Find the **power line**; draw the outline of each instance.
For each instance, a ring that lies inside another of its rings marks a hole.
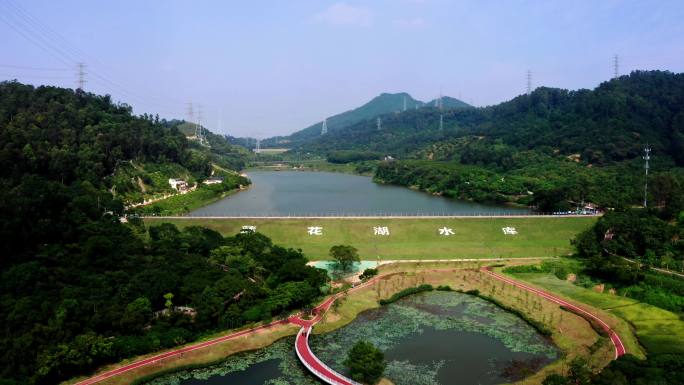
[[[71,71],[71,69],[67,68],[55,68],[39,67],[23,66],[7,64],[0,64],[0,67],[5,68],[24,70],[41,71]]]
[[[55,76],[33,75],[29,75],[7,74],[0,74],[0,77],[2,77],[6,79],[21,79],[25,78],[30,79],[47,79],[64,80],[73,79],[73,77],[69,76]]]
[[[644,164],[645,172],[644,197],[644,208],[647,208],[648,186],[648,182],[649,164],[651,149],[647,144],[644,150],[644,154],[643,158],[645,161],[645,166]]]
[[[35,18],[29,12],[22,8],[17,4],[8,1],[4,3],[7,7],[8,12],[0,12],[0,19],[16,32],[54,58],[70,66],[77,62],[82,61],[73,57],[88,56],[85,53],[70,43],[58,33]],[[145,104],[152,104],[164,107],[172,107],[167,102],[153,101],[151,97],[142,95],[130,90],[96,71],[91,68],[89,73],[94,79],[96,83],[116,88],[128,97],[138,100]],[[172,110],[177,111],[179,105],[173,105]],[[10,15],[3,18],[2,15]]]

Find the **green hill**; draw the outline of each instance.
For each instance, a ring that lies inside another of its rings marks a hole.
[[[280,248],[261,235],[227,238],[200,226],[181,230],[167,224],[147,229],[137,217],[123,222],[124,203],[141,184],[151,189],[168,189],[168,175],[199,181],[219,171],[212,157],[221,154],[217,145],[207,148],[188,141],[175,123],[147,115],[135,116],[128,105],[112,103],[110,97],[55,87],[35,87],[15,82],[0,82],[0,244],[0,373],[0,385],[54,385],[68,378],[86,374],[99,366],[183,344],[216,331],[234,328],[302,307],[321,294],[319,289],[325,282],[325,273],[306,266],[302,253]],[[194,204],[188,200],[195,192],[205,197],[245,182],[232,171],[222,168],[229,176],[220,182],[175,197],[184,198],[162,207],[161,212]],[[218,266],[230,264],[237,255],[249,269],[226,271]],[[194,317],[173,310],[182,304],[193,308]],[[234,299],[238,293],[245,293],[238,304]]]
[[[329,134],[335,132],[340,133],[344,132],[349,127],[360,122],[370,121],[375,125],[375,118],[384,115],[404,111],[404,105],[407,111],[414,110],[417,108],[427,107],[434,104],[434,100],[428,103],[417,100],[407,93],[383,93],[360,107],[327,118],[327,126]],[[281,145],[294,146],[321,136],[322,122],[318,122],[310,126],[294,133],[288,136],[271,138],[262,141],[262,145],[269,146],[283,146]],[[444,96],[442,101],[444,108],[460,108],[469,107],[469,105],[459,100]]]
[[[652,146],[652,171],[680,180],[684,162],[684,74],[659,71],[638,71],[603,83],[594,89],[573,91],[542,87],[531,93],[491,107],[443,110],[425,108],[383,116],[383,129],[379,131],[373,121],[364,121],[301,144],[298,150],[326,155],[344,153],[346,159],[355,159],[354,153],[389,155],[400,161],[383,163],[379,167],[376,180],[417,187],[431,192],[481,201],[504,201],[535,205],[544,210],[560,211],[587,201],[610,207],[637,204],[643,200],[643,167],[641,156],[645,145]],[[439,130],[439,116],[443,114],[444,130]]]

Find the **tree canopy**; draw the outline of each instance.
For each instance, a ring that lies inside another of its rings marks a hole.
[[[350,350],[344,363],[351,375],[352,379],[368,384],[375,384],[381,378],[386,366],[386,364],[383,353],[371,343],[366,341],[358,341]]]

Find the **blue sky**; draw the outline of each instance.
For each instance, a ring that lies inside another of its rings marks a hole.
[[[265,136],[290,133],[336,113],[355,107],[383,92],[408,92],[416,98],[430,100],[442,92],[479,106],[495,104],[509,99],[525,91],[527,69],[533,72],[533,85],[569,88],[591,88],[612,76],[612,56],[619,54],[621,74],[637,69],[663,69],[684,73],[684,1],[457,1],[433,0],[323,1],[65,1],[1,0],[0,7],[0,79],[16,78],[25,82],[75,87],[75,62],[82,61],[87,64],[86,91],[106,93],[133,106],[136,113],[151,112],[166,117],[186,118],[187,102],[202,106],[205,125],[213,130],[237,136]]]

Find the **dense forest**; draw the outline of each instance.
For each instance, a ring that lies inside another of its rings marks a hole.
[[[651,356],[646,360],[641,360],[631,355],[625,355],[612,362],[599,373],[592,373],[585,361],[581,359],[574,360],[570,365],[566,376],[555,374],[550,375],[543,381],[542,385],[668,385],[684,384],[684,355],[660,354]]]
[[[482,108],[448,109],[426,108],[382,115],[382,128],[378,131],[375,120],[366,120],[295,147],[292,151],[311,152],[334,157],[343,150],[347,159],[355,159],[353,151],[361,154],[378,153],[391,156],[397,161],[381,163],[376,176],[377,181],[418,187],[431,192],[480,201],[500,201],[535,205],[543,211],[562,211],[585,201],[608,207],[628,206],[639,203],[643,176],[641,157],[645,145],[652,147],[653,171],[668,174],[663,178],[683,180],[684,150],[684,75],[660,71],[639,71],[603,83],[593,90],[570,91],[543,87],[498,105]],[[440,115],[443,115],[443,130],[439,130]]]
[[[680,189],[672,205],[660,210],[633,209],[608,213],[599,219],[593,227],[578,235],[574,241],[577,248],[577,256],[583,260],[584,273],[598,281],[606,283],[616,289],[619,294],[680,314],[684,312],[684,280],[678,277],[652,271],[651,267],[665,269],[677,272],[684,272],[684,214],[682,210],[684,199],[684,191]]]
[[[184,168],[200,179],[211,171],[211,158],[197,158],[198,151],[173,124],[154,117],[132,115],[130,107],[112,103],[109,97],[52,87],[35,87],[12,82],[0,83],[0,213],[3,219],[0,229],[0,350],[0,384],[52,384],[112,361],[188,342],[212,331],[270,318],[307,304],[319,295],[326,278],[323,271],[306,266],[304,256],[298,251],[281,248],[259,234],[241,234],[227,238],[204,228],[191,227],[180,230],[169,224],[147,228],[136,218],[121,224],[122,200],[111,193],[114,172],[121,163],[150,163]]]

